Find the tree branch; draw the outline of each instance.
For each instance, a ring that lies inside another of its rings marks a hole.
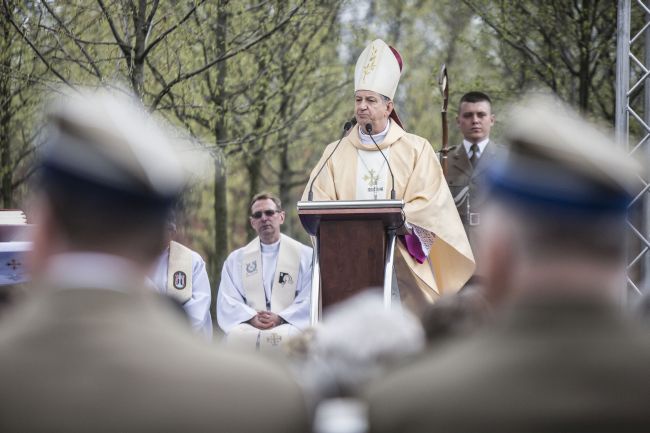
[[[142,55],[144,57],[170,34],[174,31],[186,21],[187,21],[196,10],[198,6],[202,5],[206,0],[202,0],[197,4],[195,4],[181,20],[171,27],[162,33],[150,44],[146,47]],[[153,17],[151,14],[147,21],[147,25],[149,26]]]
[[[279,25],[245,45],[231,52],[217,58],[195,70],[178,76],[173,80],[169,82],[167,86],[160,92],[153,102],[150,108],[153,111],[160,102],[161,99],[177,84],[204,72],[213,66],[251,48],[272,35],[287,24],[297,12],[304,4],[306,0],[303,0],[300,4],[293,9],[290,13]]]
[[[116,41],[127,61],[127,64],[131,65],[131,46],[125,43],[118,32],[117,28],[105,5],[104,4],[103,0],[97,0],[103,14],[106,18],[114,38]]]
[[[27,44],[29,45],[32,50],[52,73],[53,73],[64,83],[74,90],[74,86],[60,73],[51,65],[39,50],[34,44],[20,28],[13,19],[9,11],[8,0],[3,0],[4,9],[4,13],[5,17],[10,23]]]

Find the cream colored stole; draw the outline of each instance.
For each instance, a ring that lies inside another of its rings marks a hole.
[[[188,248],[177,242],[171,241],[169,247],[169,255],[167,277],[167,294],[183,304],[187,302],[192,297],[192,277],[193,273],[192,258],[192,251]]]
[[[301,244],[285,235],[281,234],[279,252],[271,290],[270,312],[279,313],[291,305],[295,298],[300,262],[300,250]],[[267,311],[267,303],[263,280],[261,248],[258,236],[244,248],[242,264],[242,283],[247,305],[258,311]]]

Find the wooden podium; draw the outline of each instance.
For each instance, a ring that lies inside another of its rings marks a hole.
[[[312,237],[314,248],[312,275],[311,310],[311,324],[315,325],[320,319],[322,309],[345,299],[356,293],[369,287],[383,287],[384,304],[389,308],[391,300],[394,252],[396,239],[396,231],[403,223],[403,212],[404,202],[400,200],[364,200],[362,201],[302,201],[297,204],[299,217],[303,226]]]

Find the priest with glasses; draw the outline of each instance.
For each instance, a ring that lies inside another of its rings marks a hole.
[[[284,223],[285,214],[277,197],[269,193],[260,193],[252,198],[250,208],[250,223],[258,236],[246,246],[231,253],[223,265],[217,301],[217,322],[227,336],[228,342],[245,349],[272,350],[309,325],[312,249],[287,236],[280,233],[280,226]]]

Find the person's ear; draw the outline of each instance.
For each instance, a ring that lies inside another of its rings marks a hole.
[[[394,108],[394,104],[392,100],[389,100],[386,105],[387,105],[386,110],[387,108],[387,118],[391,114]]]

